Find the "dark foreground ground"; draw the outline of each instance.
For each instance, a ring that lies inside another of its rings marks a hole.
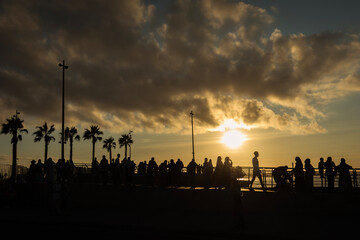
[[[241,197],[238,192],[227,190],[219,190],[131,187],[122,187],[102,186],[94,184],[72,184],[67,187],[65,199],[53,202],[52,195],[46,193],[46,186],[22,186],[11,199],[2,199],[0,207],[0,227],[2,236],[12,236],[16,239],[30,238],[43,239],[61,238],[66,239],[180,239],[351,239],[359,239],[360,221],[360,195],[359,191],[351,193],[327,192],[321,189],[314,192],[297,193],[293,192],[243,192]]]

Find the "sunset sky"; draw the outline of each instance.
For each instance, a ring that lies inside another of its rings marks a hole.
[[[136,163],[154,157],[158,161],[181,158],[186,165],[192,158],[190,110],[194,112],[195,152],[196,161],[202,163],[205,156],[215,161],[217,156],[230,157],[235,165],[250,166],[254,150],[260,151],[260,166],[291,165],[295,157],[310,158],[315,168],[320,157],[332,156],[337,165],[343,156],[352,167],[360,167],[360,26],[360,1],[304,1],[225,1],[221,0],[187,1],[84,1],[50,1],[17,0],[0,2],[0,119],[2,124],[18,110],[29,132],[18,145],[19,164],[28,165],[32,159],[43,159],[44,143],[34,143],[34,129],[45,122],[56,125],[56,140],[49,145],[49,156],[56,160],[60,157],[61,105],[62,70],[58,65],[64,58],[69,68],[66,72],[66,126],[77,126],[80,136],[91,125],[98,125],[104,133],[103,138],[113,136],[117,141],[121,134],[133,131],[132,157]],[[91,142],[82,140],[74,144],[74,162],[91,162]],[[11,136],[0,134],[0,163],[11,163]],[[243,141],[232,148],[222,142],[223,135],[230,130],[239,134]],[[97,143],[96,156],[108,155],[101,143]],[[117,147],[112,153],[124,155],[124,150]],[[64,154],[68,158],[68,145]]]

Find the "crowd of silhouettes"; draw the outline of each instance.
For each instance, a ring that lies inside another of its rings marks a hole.
[[[309,158],[306,158],[303,165],[301,158],[297,156],[295,159],[295,167],[290,171],[288,171],[288,166],[281,166],[274,169],[272,174],[276,185],[276,190],[289,190],[291,187],[294,180],[295,182],[295,191],[309,191],[313,190],[314,186],[314,182],[315,168],[313,167]],[[340,191],[347,192],[351,191],[353,187],[352,180],[350,172],[351,166],[347,164],[344,158],[341,158],[339,166],[334,164],[332,157],[328,157],[326,161],[321,157],[318,166],[318,171],[321,181],[321,186],[323,187],[325,181],[327,184],[327,188],[329,192],[333,192],[335,185],[335,178],[338,174],[339,178],[338,185]],[[356,175],[353,176],[356,182]],[[355,170],[353,174],[356,174]]]
[[[214,166],[211,159],[205,158],[202,164],[197,163],[193,158],[185,168],[181,159],[173,160],[175,159],[165,160],[158,165],[153,157],[148,161],[142,161],[137,165],[129,158],[120,159],[120,154],[117,154],[117,158],[110,161],[103,155],[99,163],[95,157],[91,167],[91,179],[99,184],[106,185],[110,183],[116,186],[123,184],[129,186],[139,185],[167,187],[170,186],[176,187],[185,186],[189,186],[193,188],[199,186],[206,188],[214,187],[219,188],[229,188],[237,179],[246,176],[241,167],[233,167],[233,162],[228,156],[223,161],[221,156],[217,157],[216,165]],[[41,160],[31,162],[27,177],[28,183],[44,182],[49,184],[73,182],[76,177],[79,179],[82,175],[81,168],[76,168],[72,161],[59,159],[56,163],[49,157],[43,164]],[[289,190],[293,188],[297,191],[311,191],[314,187],[314,176],[316,172],[309,158],[302,162],[301,158],[297,156],[295,159],[295,167],[291,170],[286,166],[281,166],[273,169],[272,174],[274,180],[276,184],[275,190]],[[349,191],[353,188],[352,179],[350,172],[351,166],[347,164],[344,158],[341,158],[340,165],[336,165],[329,156],[326,161],[321,157],[318,166],[318,173],[320,177],[322,186],[325,181],[329,191],[333,191],[335,184],[335,176],[338,176],[338,186],[341,191]],[[262,178],[258,157],[259,153],[255,151],[252,161],[253,169],[252,178],[249,184],[249,189],[251,189],[256,178],[258,178],[264,191],[266,191]]]
[[[62,183],[72,181],[75,175],[75,166],[71,159],[66,161],[60,158],[55,164],[52,158],[48,158],[43,164],[40,158],[38,161],[32,160],[29,169],[27,179],[29,183],[34,183],[45,182],[51,184],[58,182]]]
[[[240,167],[233,168],[232,161],[229,157],[226,157],[224,163],[219,155],[215,169],[211,159],[205,158],[203,164],[198,164],[193,158],[185,168],[184,164],[181,159],[173,160],[175,159],[165,160],[159,164],[152,158],[148,161],[141,161],[137,166],[130,158],[124,159],[120,162],[120,153],[117,158],[109,163],[104,155],[99,164],[96,158],[93,160],[91,170],[95,181],[101,181],[105,186],[112,178],[112,183],[115,185],[121,184],[130,185],[138,184],[150,186],[157,185],[162,187],[171,186],[177,187],[184,186],[188,186],[193,187],[202,186],[206,188],[214,187],[223,188],[231,187],[230,186],[236,176],[241,177],[245,175]],[[136,177],[136,181],[134,181],[134,177]]]
[[[92,163],[92,167],[91,169],[93,178],[97,181],[100,181],[103,185],[107,185],[109,183],[110,179],[114,185],[119,185],[120,183],[124,183],[127,185],[133,185],[133,177],[135,173],[136,165],[130,158],[124,158],[120,163],[120,154],[118,154],[116,159],[111,159],[110,164],[108,160],[103,154],[100,164],[95,157]]]

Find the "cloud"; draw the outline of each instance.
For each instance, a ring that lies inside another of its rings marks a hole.
[[[217,127],[227,118],[232,118],[250,127],[273,128],[298,134],[317,133],[327,131],[317,124],[324,115],[318,105],[354,91],[359,91],[358,76],[360,42],[359,35],[342,32],[330,32],[311,35],[283,35],[280,29],[274,28],[272,15],[265,10],[244,2],[222,1],[172,1],[163,6],[152,5],[139,1],[79,1],[73,4],[66,4],[61,1],[49,1],[41,3],[30,1],[20,1],[2,2],[0,10],[0,86],[0,104],[3,120],[17,108],[27,116],[44,121],[59,122],[61,111],[61,70],[57,64],[65,58],[69,68],[66,73],[67,122],[73,124],[97,124],[113,131],[133,130],[159,132],[189,132],[189,111],[195,112],[197,126],[203,131]],[[274,29],[271,34],[267,34],[269,29]]]

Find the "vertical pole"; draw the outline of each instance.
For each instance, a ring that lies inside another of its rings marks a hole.
[[[194,137],[193,122],[193,115],[194,115],[192,111],[190,112],[191,118],[192,132],[192,151],[193,159],[195,160],[194,144]]]
[[[14,137],[13,146],[13,153],[12,151],[13,157],[12,162],[11,177],[11,181],[12,187],[14,187],[16,182],[17,170],[17,152],[18,134],[18,130],[17,126],[18,114],[20,114],[21,113],[16,110],[16,114],[14,115],[15,117],[15,122],[16,122],[14,127],[16,128],[13,133],[17,135],[13,136]]]
[[[64,97],[65,89],[65,62],[63,59],[63,67],[62,71],[63,75],[62,84],[62,131],[61,148],[61,159],[65,160],[64,155],[64,120],[65,116],[64,115],[64,106],[65,100],[64,102],[65,95]]]
[[[130,159],[132,159],[131,156],[131,144],[129,144],[129,155]],[[130,134],[134,131],[130,130],[129,131],[129,139],[132,139],[132,135]]]
[[[61,67],[62,67],[62,103],[62,123],[61,140],[61,159],[65,159],[64,156],[64,137],[65,139],[64,132],[64,127],[65,111],[65,69],[66,69],[69,67],[65,65],[65,60],[63,60],[63,62],[58,65]]]

